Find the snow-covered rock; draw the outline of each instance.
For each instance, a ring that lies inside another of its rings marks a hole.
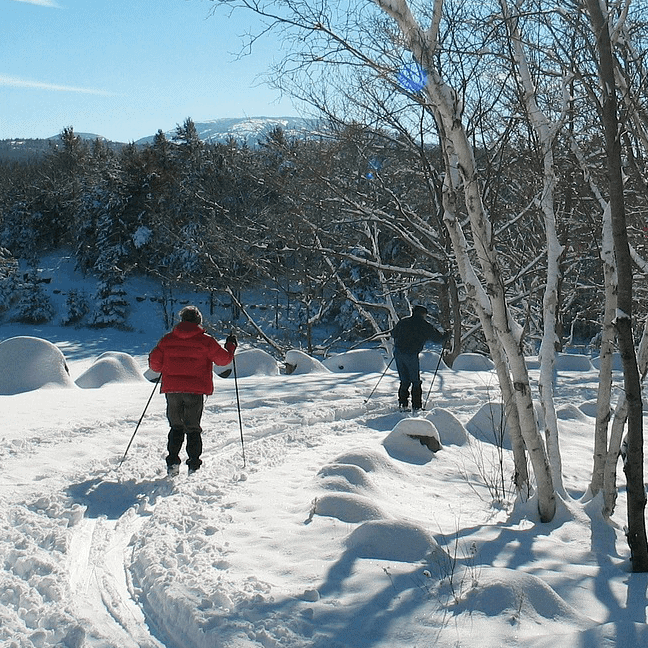
[[[354,530],[345,541],[348,550],[359,557],[407,562],[416,562],[433,553],[441,552],[440,548],[432,536],[424,529],[418,525],[408,522],[392,520],[372,520],[364,523]]]
[[[466,430],[472,435],[478,439],[508,449],[512,449],[508,424],[502,403],[492,401],[484,404],[466,425]]]
[[[621,354],[617,352],[612,354],[612,369],[615,371],[623,371],[623,366]],[[592,366],[599,371],[601,363],[601,359],[599,355],[591,360]]]
[[[391,432],[383,441],[383,445],[390,456],[400,460],[419,464],[428,462],[430,458],[430,452],[435,452],[441,449],[441,444],[439,434],[433,423],[425,418],[413,417],[407,417],[398,422]]]
[[[465,427],[456,417],[452,412],[442,408],[436,408],[426,415],[427,419],[432,422],[439,434],[442,444],[463,445],[468,441],[468,435]]]
[[[293,349],[288,351],[285,358],[286,374],[292,374],[327,373],[331,372],[323,363],[300,350]]]
[[[69,374],[64,354],[53,344],[40,338],[28,336],[18,336],[6,340],[0,343],[0,395],[11,395],[35,390],[44,387],[54,387],[69,388],[75,386]]]
[[[565,354],[561,353],[556,355],[555,368],[556,371],[570,372],[585,371],[589,371],[593,369],[593,366],[588,356],[580,354]]]
[[[276,359],[266,352],[260,349],[249,349],[237,352],[235,357],[237,377],[243,377],[259,375],[274,376],[280,374],[280,366]],[[233,377],[233,364],[222,366],[214,366],[214,370],[220,377]]]
[[[133,357],[126,353],[110,351],[103,354],[82,374],[75,381],[77,386],[86,389],[98,388],[108,383],[141,382],[148,381],[141,369]]]
[[[455,360],[452,366],[455,371],[490,371],[495,368],[492,360],[486,356],[478,353],[461,353]]]
[[[446,371],[448,368],[444,361],[440,357],[439,353],[432,351],[423,351],[419,357],[420,371],[433,373],[436,371]]]
[[[381,373],[386,369],[386,364],[382,354],[379,350],[373,349],[357,349],[333,356],[324,360],[323,363],[326,368],[333,372],[358,373]]]

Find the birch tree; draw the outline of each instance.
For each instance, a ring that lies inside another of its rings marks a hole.
[[[623,365],[625,397],[628,411],[627,456],[624,466],[627,482],[628,541],[633,571],[638,572],[648,572],[648,546],[644,514],[646,503],[646,495],[643,477],[643,416],[640,379],[633,337],[633,281],[632,264],[627,233],[621,154],[621,135],[618,113],[616,77],[611,35],[612,26],[609,14],[598,0],[586,0],[587,10],[596,42],[598,72],[600,81],[601,109],[601,119],[605,137],[612,233],[618,278],[618,290],[616,326]]]

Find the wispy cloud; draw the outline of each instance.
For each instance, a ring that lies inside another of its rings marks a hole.
[[[14,0],[20,2],[41,6],[55,8],[62,8],[55,0]]]
[[[70,92],[106,96],[113,96],[114,93],[98,89],[61,85],[43,82],[0,74],[0,86],[20,88],[27,88],[63,92]]]

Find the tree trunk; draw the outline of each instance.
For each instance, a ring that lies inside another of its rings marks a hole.
[[[541,146],[543,165],[543,189],[540,201],[540,206],[544,217],[545,233],[547,244],[547,268],[545,290],[543,298],[543,333],[539,356],[541,365],[540,369],[539,386],[540,399],[544,416],[546,446],[552,473],[554,487],[564,495],[564,489],[562,485],[562,465],[559,442],[558,421],[554,403],[556,343],[558,292],[560,280],[560,259],[563,249],[557,237],[554,197],[556,181],[553,149],[556,127],[551,127],[549,120],[541,110],[536,100],[536,88],[529,69],[517,18],[510,15],[506,0],[500,0],[500,5],[507,21],[513,48],[513,58],[523,91],[523,99],[532,125],[536,133]]]
[[[632,272],[631,259],[627,236],[623,182],[621,162],[621,146],[618,121],[614,61],[609,30],[608,17],[604,16],[599,0],[586,0],[599,58],[598,65],[602,97],[602,115],[606,146],[612,228],[618,278],[618,290],[616,326],[623,365],[625,394],[628,410],[627,456],[624,466],[627,482],[628,543],[630,548],[633,572],[648,572],[648,546],[644,514],[646,503],[646,496],[643,475],[643,435],[641,386],[634,346],[632,322]]]

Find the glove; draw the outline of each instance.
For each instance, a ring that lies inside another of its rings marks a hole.
[[[226,337],[225,347],[228,351],[232,352],[236,349],[238,345],[236,336],[232,334],[231,334]]]

